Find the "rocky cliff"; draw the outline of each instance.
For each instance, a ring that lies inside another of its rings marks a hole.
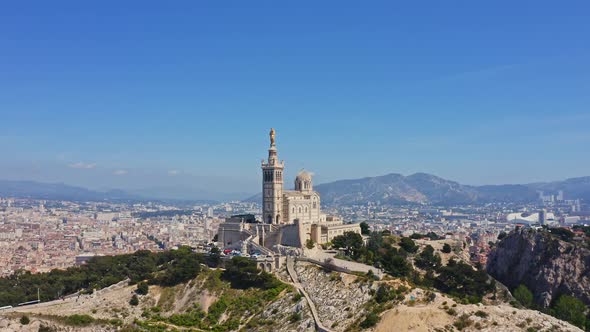
[[[499,242],[496,247],[490,254],[487,266],[488,273],[507,286],[512,289],[523,284],[531,290],[535,297],[535,302],[542,307],[548,307],[555,298],[562,294],[571,295],[590,305],[590,251],[582,245],[563,241],[545,230],[520,229],[511,233]]]

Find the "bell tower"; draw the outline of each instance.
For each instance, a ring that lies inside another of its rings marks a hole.
[[[283,192],[283,179],[284,161],[279,162],[275,142],[275,130],[271,128],[270,134],[270,147],[268,151],[268,161],[263,160],[261,165],[263,178],[263,198],[262,217],[264,223],[273,224],[282,224],[283,215],[282,210],[283,204],[282,200]]]

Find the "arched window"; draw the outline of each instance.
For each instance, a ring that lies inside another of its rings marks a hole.
[[[307,214],[308,210],[307,205],[305,208],[305,211]]]
[[[301,207],[299,207],[298,210],[299,213],[303,212],[302,211]]]
[[[293,206],[292,211],[292,213],[295,213],[295,208]]]

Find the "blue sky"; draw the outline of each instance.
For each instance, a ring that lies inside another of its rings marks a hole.
[[[590,117],[590,4],[586,1],[452,1],[355,2],[341,1],[174,1],[19,1],[0,5],[0,150],[0,178],[62,182],[94,188],[141,188],[180,187],[227,192],[255,192],[259,190],[259,162],[266,154],[269,127],[276,127],[279,156],[286,161],[289,178],[303,167],[316,173],[316,182],[393,173],[427,172],[468,184],[520,183],[589,175]]]

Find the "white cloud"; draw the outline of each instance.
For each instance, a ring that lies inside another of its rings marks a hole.
[[[179,174],[180,172],[177,170],[169,170],[168,173],[169,176],[175,176]]]
[[[119,175],[117,176],[124,175],[128,174],[128,171],[126,170],[116,170],[112,173],[115,175]]]
[[[68,165],[68,167],[76,169],[93,169],[97,166],[96,165],[95,163],[91,163],[77,162],[78,163],[73,163]]]

